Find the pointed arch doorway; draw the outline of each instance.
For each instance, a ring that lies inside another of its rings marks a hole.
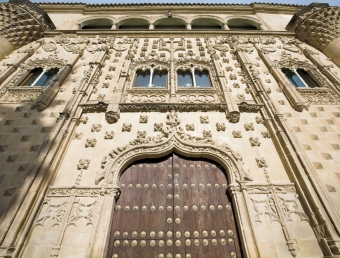
[[[242,257],[232,207],[227,189],[227,178],[225,170],[214,162],[201,158],[186,158],[174,153],[163,158],[142,160],[132,164],[121,174],[120,181],[121,194],[116,204],[113,219],[108,249],[107,258],[135,257],[156,258],[191,258]]]

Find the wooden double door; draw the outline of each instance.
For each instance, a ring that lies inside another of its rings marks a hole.
[[[113,219],[107,258],[125,258],[129,257],[148,258],[208,258],[241,257],[241,253],[231,204],[227,189],[227,181],[225,171],[218,164],[202,159],[195,159],[182,157],[175,153],[160,159],[144,160],[136,162],[126,169],[120,179],[121,194],[116,204]]]

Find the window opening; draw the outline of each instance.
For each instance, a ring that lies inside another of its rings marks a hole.
[[[201,71],[197,71],[196,69],[195,73],[195,77],[196,87],[211,87],[210,79],[209,77],[209,73],[205,70]]]
[[[188,71],[178,71],[178,87],[193,87],[194,84],[193,81],[192,73]]]
[[[167,76],[168,72],[167,71],[163,71],[155,70],[152,66],[149,70],[144,71],[138,70],[136,74],[135,87],[147,87],[166,88],[167,84]]]
[[[291,84],[295,87],[308,87],[312,88],[319,87],[317,83],[314,80],[309,74],[308,72],[300,68],[292,70],[287,68],[281,68],[282,71],[286,76]]]
[[[179,71],[177,72],[178,78],[178,87],[182,88],[187,87],[202,87],[206,88],[211,87],[211,84],[208,71],[204,70],[201,71],[197,70],[196,71],[194,67],[189,71]]]
[[[20,86],[44,86],[44,87],[48,86],[53,78],[55,77],[59,70],[58,68],[54,68],[47,70],[39,67],[32,70],[20,84]]]

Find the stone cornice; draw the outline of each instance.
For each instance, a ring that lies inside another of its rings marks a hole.
[[[139,13],[139,14],[144,13],[148,14],[153,13],[165,13],[165,7],[171,8],[171,12],[184,13],[201,13],[204,7],[204,12],[215,13],[219,13],[230,14],[242,12],[246,14],[251,14],[259,12],[274,13],[294,14],[305,5],[295,5],[256,3],[248,4],[209,4],[205,3],[199,4],[190,4],[176,3],[152,4],[148,3],[142,4],[95,4],[73,3],[38,3],[39,7],[49,13],[55,13],[66,12],[88,14],[116,14],[114,13],[121,14],[122,10],[126,14],[131,14],[128,12]]]
[[[194,36],[211,35],[221,35],[226,36],[231,35],[258,36],[288,36],[294,37],[296,32],[280,31],[267,31],[263,30],[245,31],[218,30],[214,31],[196,30],[187,30],[182,30],[122,30],[62,30],[44,31],[44,37],[53,37],[57,36],[70,34],[82,36],[90,36],[88,37],[103,36],[118,35],[133,36],[140,35],[153,37],[156,36],[176,36],[174,35],[183,36],[183,34],[188,36],[190,35]]]

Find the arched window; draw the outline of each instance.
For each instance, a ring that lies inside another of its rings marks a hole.
[[[85,29],[92,30],[96,30],[111,29],[113,22],[109,19],[101,18],[97,18],[99,19],[93,19],[85,21],[81,24],[81,29],[87,30]]]
[[[58,68],[52,68],[48,70],[44,69],[40,68],[36,68],[30,71],[28,75],[23,79],[19,85],[20,86],[43,86],[45,87],[49,85],[51,81],[57,74],[59,70]]]
[[[292,70],[287,68],[282,68],[281,70],[286,76],[290,82],[294,87],[309,87],[311,88],[320,87],[310,74],[306,71],[300,68]]]
[[[259,24],[256,24],[255,22],[245,19],[236,18],[234,19],[229,20],[227,24],[228,24],[229,30],[259,30],[261,29]]]
[[[137,70],[136,75],[134,86],[134,87],[139,88],[144,88],[148,87],[157,88],[166,88],[167,86],[167,78],[168,72],[165,70],[160,71],[151,67],[150,70],[144,70],[146,71],[141,70]]]
[[[208,71],[204,70],[197,70],[194,68],[192,68],[191,71],[185,70],[187,71],[179,71],[177,72],[178,82],[178,87],[181,88],[196,87],[203,88],[207,88],[211,87],[211,84]]]

